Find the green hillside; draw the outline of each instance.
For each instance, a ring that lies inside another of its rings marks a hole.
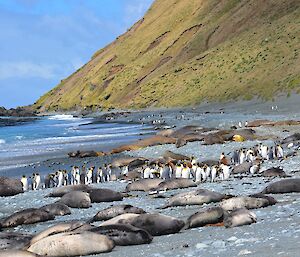
[[[89,106],[104,108],[126,108],[167,107],[195,105],[205,101],[220,101],[249,100],[253,98],[270,99],[283,94],[300,93],[300,0],[156,0],[144,17],[113,42],[93,55],[90,61],[37,101],[33,106],[41,111],[79,109]]]

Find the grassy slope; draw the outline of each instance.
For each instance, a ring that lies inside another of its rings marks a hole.
[[[141,108],[149,106],[184,106],[198,104],[204,101],[231,101],[238,98],[248,100],[254,97],[269,99],[279,94],[289,94],[300,89],[300,0],[187,0],[156,0],[143,19],[105,48],[95,53],[90,62],[62,82],[55,88],[39,99],[35,106],[43,111],[47,110],[81,108],[85,106],[97,105],[106,108]]]

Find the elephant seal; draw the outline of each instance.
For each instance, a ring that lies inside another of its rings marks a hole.
[[[34,236],[30,241],[30,245],[31,245],[41,240],[42,239],[47,237],[51,235],[68,232],[71,232],[83,226],[84,226],[85,223],[81,222],[71,222],[69,223],[61,223],[50,227],[43,231],[42,231]]]
[[[231,196],[226,195],[205,189],[199,189],[197,190],[191,191],[177,194],[177,195],[171,197],[163,207],[159,207],[162,209],[175,206],[198,205],[201,205],[205,203],[207,204],[213,202],[218,202],[224,199],[230,198]]]
[[[238,165],[233,168],[232,173],[234,174],[249,173],[250,173],[250,169],[253,165],[253,163],[251,162],[245,162],[243,163]]]
[[[114,241],[116,245],[124,246],[131,245],[148,244],[152,241],[153,237],[147,231],[133,226],[129,224],[115,224],[111,225],[101,226],[90,229],[91,232],[97,233],[108,236],[110,239]]]
[[[85,192],[77,191],[72,191],[62,196],[62,198],[58,201],[72,208],[87,208],[91,207],[91,200],[89,194]]]
[[[243,208],[250,209],[260,208],[265,207],[270,205],[269,201],[266,199],[262,198],[250,197],[246,196],[243,196],[239,197],[235,197],[228,199],[224,200],[220,203],[220,207],[227,211],[232,210]]]
[[[27,251],[19,250],[3,250],[5,251],[0,251],[0,257],[36,257],[41,256]]]
[[[300,192],[300,179],[298,178],[294,178],[296,179],[286,179],[275,182],[268,185],[262,192],[262,194],[276,194],[285,193]]]
[[[163,158],[167,159],[171,158],[169,159],[178,160],[190,160],[190,158],[184,155],[175,153],[171,151],[168,150],[164,152],[163,157]]]
[[[35,253],[40,255],[60,257],[61,256],[82,256],[101,253],[110,252],[114,247],[114,242],[106,236],[91,232],[86,231],[81,233],[62,233],[51,235],[40,240],[32,244],[28,247],[27,251]]]
[[[114,167],[128,166],[129,169],[141,166],[147,161],[147,159],[140,157],[122,157],[124,158],[120,158],[113,160],[112,165]]]
[[[32,238],[32,235],[27,234],[23,234],[14,232],[0,232],[0,251],[3,250],[18,250],[23,249],[23,247],[29,243]]]
[[[15,213],[6,218],[2,219],[0,222],[0,227],[2,228],[15,227],[19,225],[28,224],[32,224],[45,221],[52,220],[56,217],[55,216],[41,209],[30,208]]]
[[[188,218],[185,225],[185,229],[191,228],[200,227],[210,224],[214,224],[219,223],[223,221],[224,210],[220,207],[210,207],[212,208],[207,208],[192,215]]]
[[[256,215],[252,212],[247,209],[243,208],[239,208],[241,209],[237,209],[229,213],[227,212],[224,213],[224,225],[227,229],[228,228],[245,225],[249,225],[253,223],[256,223],[257,219]]]
[[[113,190],[100,188],[101,189],[92,189],[89,191],[89,195],[92,203],[108,202],[117,201],[122,201],[123,199],[122,193],[114,191]]]
[[[127,204],[123,205],[118,205],[107,208],[98,212],[89,222],[102,221],[108,220],[122,214],[128,213],[132,213],[139,214],[146,213],[143,209]]]
[[[40,208],[40,209],[45,211],[51,214],[51,215],[58,216],[70,215],[71,213],[71,212],[70,208],[66,205],[62,203],[56,202],[58,203],[54,203],[46,205]]]
[[[287,175],[283,170],[282,168],[278,167],[274,167],[270,168],[261,172],[260,174],[265,177],[287,177]]]
[[[249,195],[249,197],[261,198],[265,199],[269,201],[269,205],[273,205],[277,203],[276,199],[273,198],[273,197],[266,195],[265,195],[261,193],[257,193],[255,194]]]
[[[126,192],[133,191],[144,191],[144,192],[148,191],[153,188],[157,187],[163,180],[161,179],[155,178],[157,179],[143,179],[130,183],[127,185],[125,190]]]
[[[20,180],[4,177],[0,177],[0,197],[7,196],[13,196],[18,194],[23,193],[23,186]]]
[[[135,227],[143,229],[149,232],[153,236],[157,236],[176,233],[180,231],[183,227],[185,223],[181,220],[168,216],[160,214],[133,214],[123,214],[102,223],[100,226],[103,226],[115,224],[129,224]]]
[[[300,133],[296,133],[294,134],[289,136],[285,138],[281,141],[281,144],[286,144],[293,143],[299,141],[300,141]]]
[[[58,188],[53,190],[47,197],[61,197],[66,194],[73,191],[79,191],[88,192],[93,188],[89,186],[84,184],[80,184],[78,185],[69,185],[61,187]]]
[[[179,189],[191,187],[196,187],[197,185],[195,182],[190,179],[180,178],[174,178],[176,179],[166,180],[162,182],[156,187],[152,188],[151,190],[157,191],[170,190],[175,189]]]

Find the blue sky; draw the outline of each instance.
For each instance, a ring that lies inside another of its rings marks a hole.
[[[115,39],[119,35],[123,33],[135,22],[140,19],[151,5],[154,0],[0,0],[0,105],[9,108],[33,103],[42,95],[59,83],[61,79],[65,78],[89,60],[93,53]]]

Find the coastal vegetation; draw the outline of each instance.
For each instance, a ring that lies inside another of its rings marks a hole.
[[[206,102],[246,100],[256,99],[271,100],[278,96],[289,96],[300,91],[300,25],[300,2],[296,0],[279,1],[275,0],[262,1],[258,0],[243,1],[239,0],[167,0],[156,0],[144,16],[125,33],[117,38],[114,42],[96,52],[88,63],[83,66],[38,100],[33,106],[39,111],[72,110],[87,108],[94,109],[163,107],[190,106]]]

